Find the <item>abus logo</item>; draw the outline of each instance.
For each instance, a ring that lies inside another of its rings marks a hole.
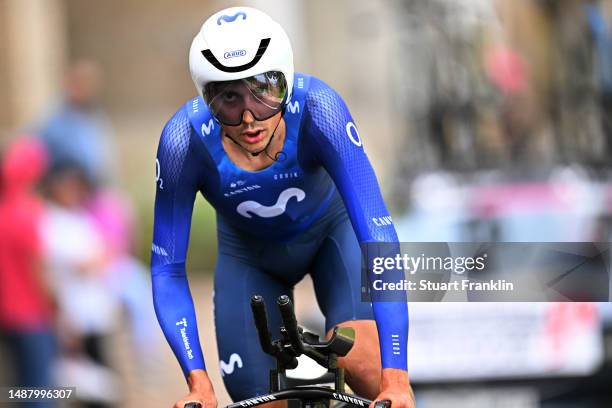
[[[270,218],[278,216],[284,213],[287,205],[290,199],[295,197],[298,202],[301,202],[305,197],[305,192],[298,188],[293,187],[282,191],[278,198],[276,203],[270,206],[266,206],[251,200],[243,202],[237,206],[237,212],[241,215],[247,218],[252,218],[251,212],[263,218]]]
[[[227,59],[244,56],[246,55],[246,50],[232,50],[234,51],[229,51],[224,53],[224,58]]]

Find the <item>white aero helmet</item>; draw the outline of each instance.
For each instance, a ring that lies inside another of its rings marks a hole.
[[[237,80],[272,71],[280,72],[284,75],[287,85],[288,94],[284,103],[289,103],[292,94],[294,69],[292,48],[288,36],[282,27],[266,14],[256,9],[248,7],[231,7],[217,12],[206,20],[201,29],[194,38],[190,48],[189,61],[191,76],[199,95],[203,96],[204,87],[211,82]]]

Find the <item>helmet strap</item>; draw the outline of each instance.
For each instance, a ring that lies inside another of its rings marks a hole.
[[[243,146],[236,140],[229,135],[228,133],[224,132],[224,136],[228,138],[243,150],[249,154],[253,157],[258,157],[261,153],[265,153],[266,156],[274,161],[278,161],[280,157],[284,157],[284,152],[280,151],[275,154],[275,157],[270,156],[267,150],[271,143],[275,135],[275,133],[282,120],[284,115],[285,109],[283,108],[281,112],[281,116],[268,142],[264,148],[256,152],[252,152],[247,149]]]

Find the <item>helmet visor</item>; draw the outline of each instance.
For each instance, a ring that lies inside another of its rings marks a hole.
[[[287,96],[287,83],[283,73],[276,71],[271,71],[242,79],[230,81],[211,82],[204,87],[203,92],[204,99],[215,116],[221,123],[231,126],[239,125],[242,121],[242,117],[245,110],[249,110],[256,120],[263,121],[281,111]]]

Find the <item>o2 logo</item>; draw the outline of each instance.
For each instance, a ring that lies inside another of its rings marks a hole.
[[[161,177],[161,168],[160,164],[159,159],[156,159],[156,172],[155,181],[159,188],[159,189],[163,190],[163,180]]]
[[[346,132],[351,142],[358,147],[362,147],[362,141],[355,125],[353,122],[348,122],[346,125]]]

